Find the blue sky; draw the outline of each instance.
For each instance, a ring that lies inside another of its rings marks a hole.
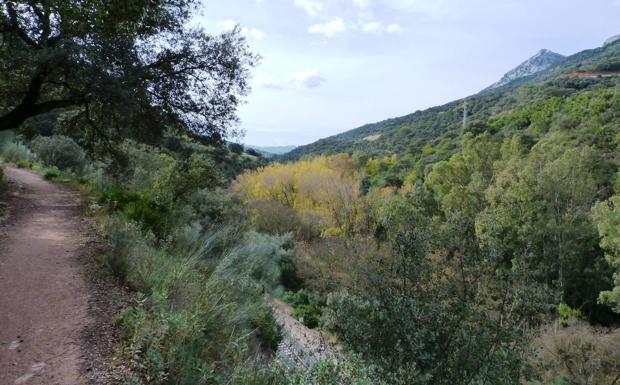
[[[372,122],[406,114],[473,94],[496,81],[506,72],[543,48],[567,55],[602,45],[606,38],[620,33],[620,0],[289,0],[203,0],[204,7],[194,21],[215,34],[240,24],[253,51],[263,56],[260,65],[253,69],[253,89],[239,113],[246,135],[242,142],[257,145],[277,145],[304,144]]]

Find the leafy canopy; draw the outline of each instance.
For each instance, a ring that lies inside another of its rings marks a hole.
[[[67,111],[62,120],[70,131],[84,133],[85,142],[92,143],[92,139],[107,140],[126,137],[147,141],[158,139],[164,129],[173,129],[219,140],[223,137],[236,135],[236,108],[248,90],[248,70],[258,60],[248,49],[246,42],[237,29],[219,36],[212,36],[186,25],[199,2],[195,0],[80,0],[12,1],[4,0],[0,6],[0,130],[16,129],[29,118],[60,109]]]

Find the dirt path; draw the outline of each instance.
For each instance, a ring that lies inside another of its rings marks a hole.
[[[76,385],[86,382],[79,373],[83,364],[81,341],[81,333],[92,321],[89,311],[88,289],[83,274],[83,264],[79,261],[81,237],[80,230],[79,199],[77,195],[64,187],[53,185],[30,171],[7,167],[5,171],[12,184],[12,195],[9,199],[10,217],[4,227],[5,236],[0,237],[0,385],[38,384],[43,385]]]

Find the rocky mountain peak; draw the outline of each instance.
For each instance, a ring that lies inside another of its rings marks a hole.
[[[532,75],[548,68],[564,60],[565,56],[546,49],[542,49],[536,54],[507,73],[502,77],[500,81],[490,86],[489,89],[497,88],[509,83],[517,79]]]

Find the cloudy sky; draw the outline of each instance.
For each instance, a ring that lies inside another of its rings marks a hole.
[[[261,64],[253,70],[253,91],[239,111],[246,134],[243,142],[258,145],[275,145],[304,144],[372,122],[406,114],[473,94],[499,79],[502,74],[544,48],[566,55],[601,45],[606,38],[620,33],[620,0],[203,0],[205,6],[195,21],[214,34],[241,25],[253,50],[262,56]]]

